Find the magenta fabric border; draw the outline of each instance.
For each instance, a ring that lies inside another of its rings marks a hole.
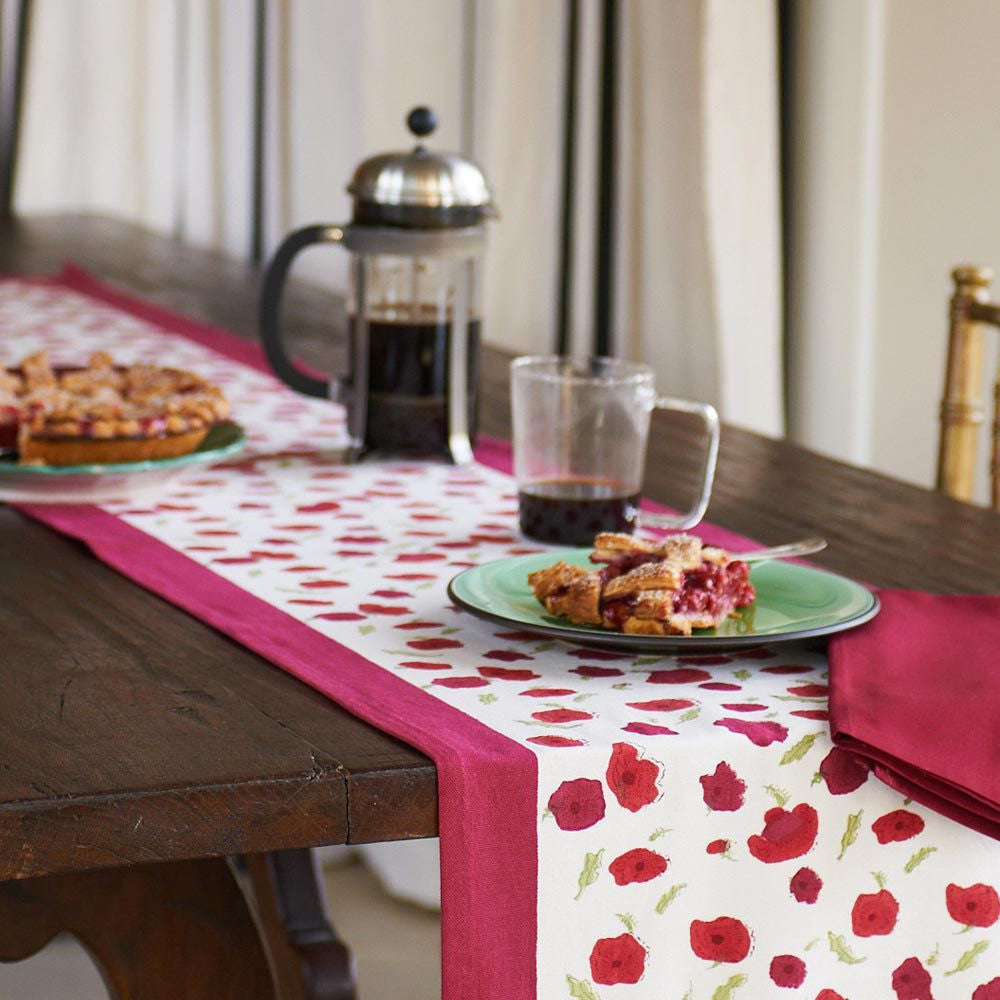
[[[94,506],[23,505],[17,508],[45,524],[86,543],[102,561],[303,680],[361,718],[429,755],[438,768],[439,824],[442,846],[442,979],[445,1000],[502,997],[508,1000],[532,1000],[536,995],[537,895],[537,760],[533,752],[413,686],[116,517]],[[68,264],[58,278],[27,279],[75,290],[258,369],[266,369],[259,345],[111,289],[78,268]]]

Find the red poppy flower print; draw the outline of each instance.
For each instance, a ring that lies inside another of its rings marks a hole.
[[[609,864],[608,869],[618,886],[650,881],[665,872],[668,865],[667,859],[655,852],[644,848],[636,848],[621,855]]]
[[[443,649],[461,648],[463,644],[459,641],[446,638],[431,638],[407,641],[407,646],[420,651],[435,651]]]
[[[805,979],[807,971],[805,963],[798,956],[788,955],[781,955],[773,958],[770,964],[769,971],[770,977],[777,986],[785,988],[796,988],[802,985]]]
[[[746,958],[750,950],[751,940],[749,932],[744,924],[734,917],[722,916],[707,922],[693,920],[690,926],[690,941],[692,950],[698,957],[708,961],[717,962],[737,963]]]
[[[1000,977],[996,977],[990,981],[976,988],[972,995],[972,1000],[1000,1000]]]
[[[868,777],[870,766],[867,762],[838,747],[833,747],[820,764],[819,773],[824,780],[830,793],[834,795],[848,794],[864,784]]]
[[[700,688],[709,690],[720,691],[738,691],[742,689],[742,685],[724,682],[707,682],[699,685]]]
[[[1000,916],[1000,899],[996,890],[992,886],[980,883],[964,888],[950,883],[946,888],[946,904],[949,915],[959,923],[966,926],[985,927],[992,926]]]
[[[816,995],[816,1000],[847,1000],[842,995],[831,989],[825,988]]]
[[[813,847],[818,830],[818,815],[812,806],[802,803],[787,811],[778,806],[767,811],[764,817],[765,824],[761,835],[751,835],[747,842],[751,855],[764,863],[776,863],[803,855]]]
[[[734,733],[745,735],[753,744],[759,747],[766,747],[775,742],[782,742],[787,738],[788,732],[787,728],[779,723],[770,721],[755,721],[733,718],[724,718],[713,723]]]
[[[900,809],[891,812],[881,817],[874,822],[871,827],[880,844],[905,841],[917,835],[923,831],[925,824],[921,817],[904,809]]]
[[[574,747],[583,746],[584,742],[580,740],[556,735],[542,735],[540,736],[528,737],[527,741],[541,746],[552,747]]]
[[[475,688],[489,685],[489,681],[478,677],[444,677],[442,678],[435,678],[431,683],[438,686],[455,689]]]
[[[822,879],[811,869],[807,867],[802,867],[791,878],[789,888],[792,895],[798,902],[810,904],[815,903],[823,884]]]
[[[930,988],[932,984],[931,976],[916,957],[909,957],[892,973],[892,987],[896,994],[897,1000],[933,1000]]]
[[[627,702],[628,707],[650,712],[659,711],[677,711],[693,707],[695,703],[688,699],[657,699],[641,702]]]
[[[641,722],[631,722],[625,726],[621,727],[623,731],[640,735],[650,736],[657,735],[678,735],[676,731],[664,726]]]
[[[706,853],[710,855],[716,855],[723,854],[729,849],[730,843],[727,839],[717,839],[708,843],[706,847]]]
[[[591,714],[583,711],[568,709],[551,709],[532,713],[532,718],[545,723],[562,723],[582,721],[594,718]]]
[[[711,680],[712,674],[702,669],[686,668],[678,668],[676,669],[652,671],[648,678],[649,683],[660,684],[674,684],[691,683]]]
[[[542,676],[528,669],[518,669],[499,667],[483,666],[476,669],[484,677],[495,679],[515,681],[527,681],[537,679]]]
[[[573,831],[585,829],[593,826],[605,816],[606,806],[602,783],[593,779],[580,778],[572,780],[563,781],[549,799],[547,804],[560,829]]]
[[[743,806],[746,784],[736,774],[729,764],[723,761],[719,763],[712,775],[702,775],[699,779],[703,789],[703,798],[707,806],[714,811],[736,811]]]
[[[830,718],[829,712],[824,710],[793,710],[790,714],[797,717],[813,720],[825,721]]]
[[[512,662],[520,660],[533,660],[534,657],[526,654],[511,650],[491,650],[482,654],[485,658],[498,660],[504,662]]]
[[[576,693],[574,689],[556,688],[532,688],[519,692],[520,696],[535,697],[551,697],[569,695]]]
[[[655,762],[641,758],[636,748],[627,743],[614,743],[606,775],[606,779],[609,787],[622,807],[634,812],[656,800],[660,795],[657,782],[660,775],[660,767]]]
[[[585,665],[573,668],[569,671],[583,677],[601,677],[624,676],[624,672],[617,668],[613,668]]]
[[[793,686],[787,689],[790,694],[797,695],[803,697],[825,697],[829,695],[829,687],[825,684],[812,683],[803,685]]]
[[[853,933],[860,937],[882,936],[891,933],[896,924],[899,908],[898,903],[891,893],[884,889],[872,894],[860,894],[853,905],[851,915]]]
[[[646,949],[631,935],[626,933],[614,938],[599,939],[594,946],[590,958],[591,975],[595,983],[602,985],[635,984],[641,979],[645,969]]]

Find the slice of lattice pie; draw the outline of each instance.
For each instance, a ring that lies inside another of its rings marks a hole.
[[[607,533],[596,536],[591,561],[601,568],[589,569],[560,562],[529,575],[528,581],[540,603],[552,614],[576,624],[598,626],[631,634],[659,636],[673,634],[690,635],[693,629],[717,628],[730,614],[756,600],[747,564],[730,558],[724,549],[704,545],[699,538],[684,534],[670,536],[659,542],[643,542],[628,535]]]

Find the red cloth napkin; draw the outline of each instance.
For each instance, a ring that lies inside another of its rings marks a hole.
[[[830,643],[830,725],[834,743],[869,762],[879,778],[905,795],[969,827],[1000,840],[1000,596],[943,596],[907,591],[881,590],[882,611],[870,624],[835,638]]]

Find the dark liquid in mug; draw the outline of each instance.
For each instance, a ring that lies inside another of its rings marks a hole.
[[[520,528],[524,534],[541,541],[570,545],[590,545],[599,532],[617,532],[630,533],[635,530],[640,495],[614,480],[581,478],[543,481],[524,486],[519,491]]]
[[[452,324],[450,320],[420,322],[369,320],[369,392],[367,420],[364,443],[365,451],[396,455],[448,455],[448,375]],[[468,351],[468,425],[471,440],[475,435],[477,407],[477,381],[480,320],[474,319],[467,323]],[[352,353],[355,349],[353,332],[355,320],[350,318]]]

